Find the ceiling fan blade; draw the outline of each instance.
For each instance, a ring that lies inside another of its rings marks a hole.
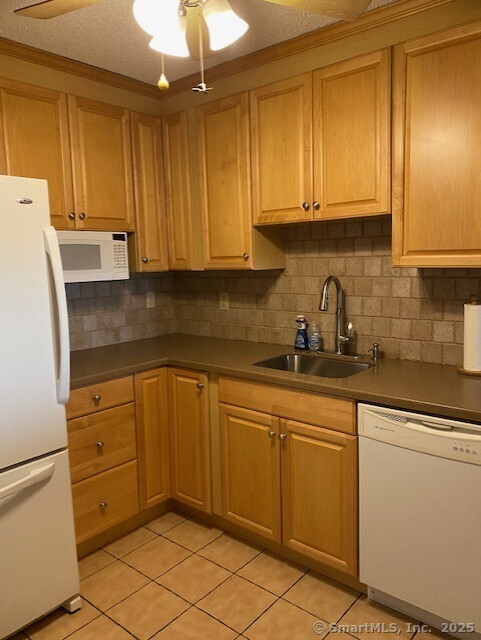
[[[355,21],[366,9],[372,0],[267,0],[267,1],[286,6],[347,21]]]
[[[44,1],[16,10],[14,13],[22,16],[43,19],[50,19],[72,11],[98,3],[103,0],[44,0]]]
[[[198,60],[200,59],[199,43],[199,15],[201,20],[203,40],[204,58],[210,57],[221,52],[219,51],[212,51],[209,45],[210,41],[207,26],[202,16],[202,8],[200,7],[191,7],[187,8],[186,18],[187,22],[186,29],[186,37],[191,59]]]

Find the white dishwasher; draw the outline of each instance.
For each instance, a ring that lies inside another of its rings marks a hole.
[[[474,637],[481,632],[481,425],[462,422],[367,404],[359,404],[360,542],[360,580],[369,586],[369,597],[454,635]]]

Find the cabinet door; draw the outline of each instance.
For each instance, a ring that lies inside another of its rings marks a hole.
[[[44,179],[48,181],[51,220],[54,227],[67,229],[74,226],[74,221],[69,216],[74,210],[67,109],[67,95],[58,92],[0,78],[0,172],[10,175]]]
[[[479,176],[481,161],[481,27],[479,23],[399,45],[395,49],[394,118],[393,239],[393,264],[401,266],[424,267],[481,267],[481,183]]]
[[[193,247],[193,229],[191,224],[192,210],[191,196],[189,179],[190,173],[188,142],[187,113],[183,111],[163,118],[163,135],[167,222],[168,226],[169,258],[171,269],[190,269],[192,265]]]
[[[135,199],[136,211],[135,256],[136,270],[146,272],[155,272],[168,270],[167,235],[163,180],[163,168],[161,144],[161,120],[149,115],[132,113],[132,125]]]
[[[133,178],[129,111],[119,107],[69,95],[69,111],[74,177],[75,206],[77,217],[76,225],[78,229],[128,230],[133,229],[134,210],[133,201]]]
[[[312,219],[313,180],[312,171],[312,80],[311,73],[271,84],[250,92],[251,117],[252,166],[253,219],[255,224],[268,224],[284,222],[292,222]]]
[[[285,435],[281,448],[283,531],[283,544],[305,555],[352,575],[357,575],[357,445],[356,437],[287,420],[280,420],[281,437]]]
[[[211,512],[210,448],[208,405],[208,377],[202,373],[183,369],[169,368],[169,400],[172,476],[172,497],[201,511]]]
[[[278,435],[279,431],[279,419],[270,415],[221,404],[220,410],[221,474],[222,516],[238,525],[270,539],[280,542],[280,459]]]
[[[166,367],[137,374],[135,378],[137,431],[139,478],[139,488],[141,509],[145,509],[161,502],[170,497],[170,466],[168,420],[168,380]]]
[[[248,94],[244,93],[211,103],[197,109],[200,171],[200,182],[204,227],[204,243],[205,263],[207,268],[249,268],[251,264],[251,217]]]
[[[390,212],[390,51],[386,49],[326,67],[315,72],[313,77],[314,115],[314,198],[320,207],[315,206],[315,218],[342,218]]]

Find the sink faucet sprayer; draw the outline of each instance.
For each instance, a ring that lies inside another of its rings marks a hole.
[[[334,282],[337,292],[336,327],[335,349],[337,354],[344,354],[345,349],[345,345],[351,343],[353,339],[353,330],[352,323],[347,324],[347,330],[345,333],[345,320],[344,293],[340,281],[336,276],[331,275],[326,278],[322,289],[319,309],[322,313],[328,310],[329,295],[328,297],[330,282]]]

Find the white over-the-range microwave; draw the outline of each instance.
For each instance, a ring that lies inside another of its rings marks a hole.
[[[121,232],[61,231],[57,232],[65,283],[120,280],[129,278],[129,273],[127,239],[127,233]]]

